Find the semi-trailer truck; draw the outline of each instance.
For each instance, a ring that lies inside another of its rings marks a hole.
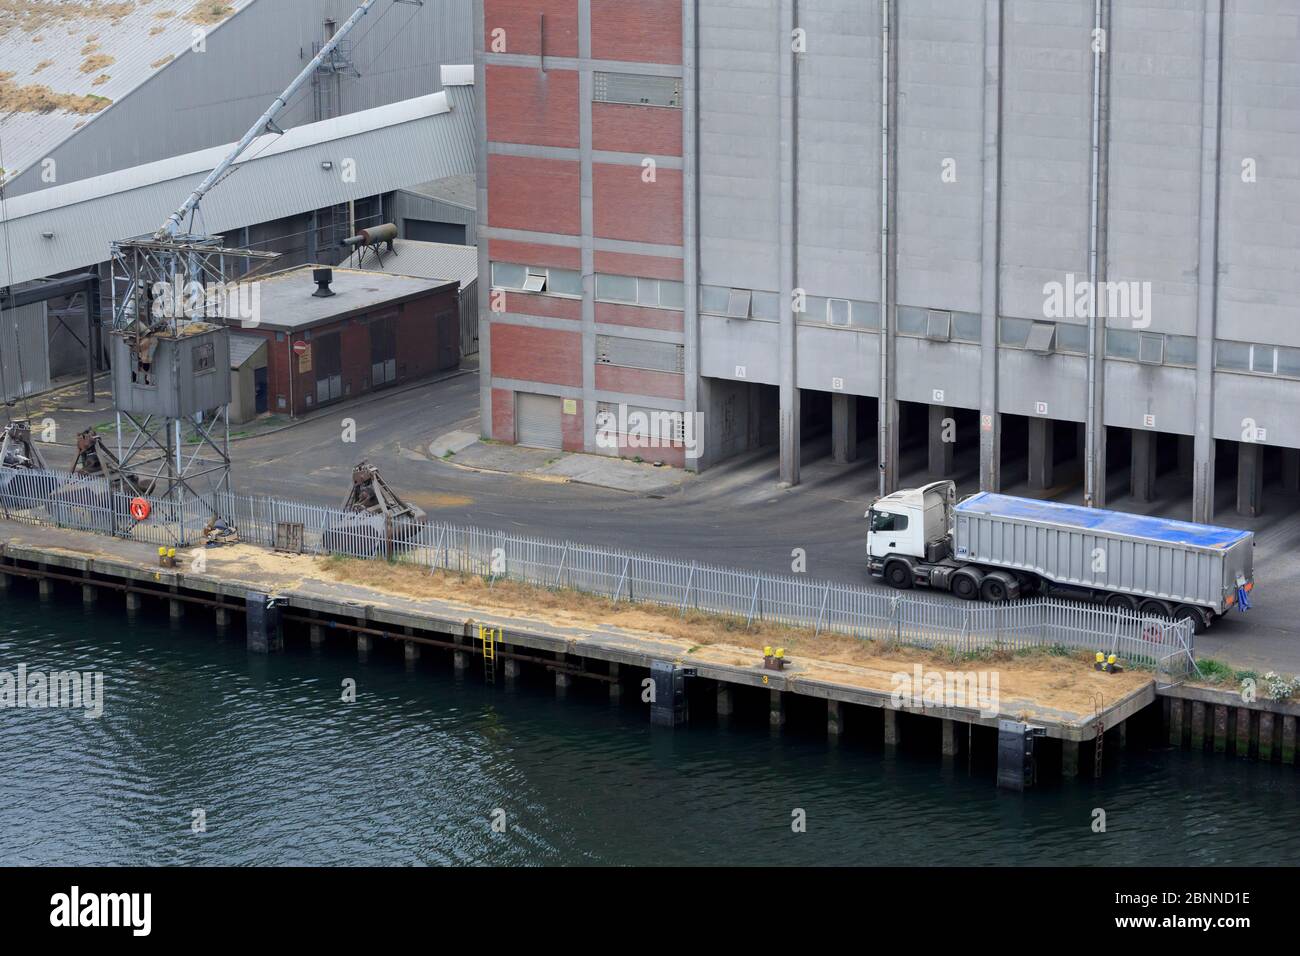
[[[874,502],[868,511],[867,564],[869,572],[896,588],[926,587],[948,591],[963,599],[1003,602],[1038,592],[1061,592],[1149,615],[1192,621],[1199,632],[1234,606],[1246,609],[1253,586],[1253,533],[1245,531],[984,492],[957,502],[954,481],[938,481],[919,488],[897,491]]]

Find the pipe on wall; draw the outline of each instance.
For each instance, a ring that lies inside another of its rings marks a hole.
[[[890,88],[890,0],[881,0],[881,122],[880,250],[880,377],[878,423],[878,440],[879,495],[883,497],[891,491],[888,475],[892,464],[889,460],[891,427],[890,402],[891,388],[889,354],[890,348],[889,303],[889,191],[890,175],[889,152],[890,123],[889,116]]]

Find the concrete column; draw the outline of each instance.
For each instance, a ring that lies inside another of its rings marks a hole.
[[[1272,762],[1274,734],[1275,718],[1273,713],[1266,711],[1261,711],[1259,715],[1257,752],[1260,760],[1266,762]]]
[[[786,718],[785,715],[785,707],[784,692],[774,689],[770,691],[770,700],[769,721],[772,728],[780,728],[784,726]]]
[[[1227,744],[1228,710],[1227,705],[1214,705],[1213,728],[1213,745],[1215,753],[1225,753]]]
[[[857,397],[840,393],[833,393],[832,398],[832,457],[836,463],[848,463],[858,459],[857,437]]]
[[[933,478],[952,476],[955,450],[955,419],[951,408],[946,406],[930,405],[928,409],[928,471]]]
[[[231,615],[229,610],[223,607],[217,607],[214,612],[215,620],[215,624],[217,628],[225,628],[229,626],[231,619]]]
[[[421,651],[420,645],[412,641],[406,641],[404,644],[404,660],[408,663],[412,663],[416,662],[420,659]]]
[[[1052,487],[1054,483],[1054,422],[1048,418],[1035,417],[1028,420],[1028,479],[1030,488],[1036,490],[1044,490]]]
[[[503,663],[503,672],[506,683],[508,687],[512,687],[516,684],[521,668],[519,661],[513,658],[506,658]]]
[[[453,668],[456,675],[461,675],[468,669],[469,663],[469,657],[467,651],[457,650],[453,652]]]
[[[1183,735],[1184,719],[1186,708],[1186,701],[1179,698],[1172,698],[1170,702],[1171,707],[1168,740],[1172,746],[1179,747],[1183,746]]]
[[[980,293],[981,303],[980,396],[980,491],[1001,491],[1001,425],[998,407],[998,335],[1001,227],[1002,89],[1003,82],[1002,41],[1003,0],[984,0],[982,121],[981,270]]]
[[[1117,726],[1117,732],[1118,742],[1121,749],[1127,749],[1127,721],[1121,721]]]
[[[1236,712],[1236,725],[1235,729],[1236,745],[1236,756],[1243,758],[1249,757],[1252,727],[1252,711],[1244,707],[1237,707]]]
[[[557,669],[554,673],[555,679],[555,692],[557,697],[562,698],[566,696],[571,683],[571,675]],[[566,666],[566,655],[560,654],[556,656],[556,663],[561,667]]]
[[[90,605],[96,603],[98,598],[98,589],[95,585],[89,584],[82,584],[82,599],[84,604]]]
[[[1252,517],[1262,514],[1263,478],[1263,445],[1251,442],[1240,442],[1238,449],[1237,514]]]
[[[716,713],[719,718],[723,718],[730,717],[734,711],[734,704],[732,696],[732,689],[728,683],[718,682],[716,692]]]
[[[317,647],[323,645],[325,639],[324,628],[321,624],[311,624],[309,627],[309,639],[312,646]]]
[[[1133,429],[1131,433],[1132,440],[1130,492],[1134,499],[1140,502],[1151,502],[1155,496],[1155,486],[1157,467],[1157,436],[1153,432]]]
[[[142,598],[140,594],[132,591],[125,592],[125,604],[127,612],[134,612],[140,609],[142,602]]]
[[[1079,760],[1080,744],[1076,741],[1062,740],[1062,776],[1066,778],[1076,778],[1079,773]]]
[[[1177,439],[1177,473],[1180,479],[1193,480],[1195,472],[1195,445],[1193,436],[1179,435]]]
[[[838,738],[843,732],[843,727],[841,709],[841,702],[833,700],[827,700],[827,733],[830,738]]]
[[[356,637],[356,644],[359,660],[365,662],[373,645],[373,638],[369,635],[359,633]]]
[[[169,599],[169,618],[173,621],[178,621],[184,617],[185,607],[184,602],[175,598]]]
[[[609,697],[611,703],[619,703],[622,698],[622,694],[623,690],[621,680],[620,668],[618,663],[612,662],[608,665],[611,681],[609,688]]]
[[[795,187],[797,180],[795,145],[797,138],[795,83],[796,55],[784,45],[778,61],[777,115],[778,121],[776,140],[778,145],[779,185],[777,192],[778,264],[780,303],[777,350],[779,397],[779,482],[787,487],[800,482],[800,395],[796,380],[798,327],[792,307],[793,290],[798,284],[795,268],[797,221]],[[796,27],[793,0],[778,0],[777,12],[780,36],[789,36]]]
[[[1289,494],[1295,494],[1300,493],[1300,449],[1286,448],[1282,450],[1283,467],[1282,486],[1284,491]]]
[[[896,746],[899,742],[898,712],[890,707],[883,710],[884,726],[883,738],[885,746],[890,747]]]
[[[7,591],[10,587],[11,579],[11,575],[4,573],[0,573],[0,592]]]
[[[38,580],[38,589],[39,597],[44,600],[48,600],[52,598],[54,594],[54,580],[43,577]]]
[[[1284,764],[1290,764],[1295,763],[1297,719],[1294,715],[1285,715],[1282,719],[1281,759]]]
[[[1201,701],[1193,701],[1191,711],[1191,745],[1194,750],[1204,750],[1206,713],[1207,711],[1205,703]]]
[[[958,745],[956,731],[956,722],[951,719],[942,719],[942,752],[943,756],[956,756],[958,752]]]

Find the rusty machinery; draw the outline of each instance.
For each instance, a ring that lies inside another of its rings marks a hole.
[[[47,464],[32,437],[29,422],[25,420],[12,420],[0,430],[0,506],[5,512],[26,510],[43,505],[48,499],[52,483]]]
[[[353,470],[351,487],[341,509],[343,514],[332,519],[323,534],[323,543],[327,550],[362,557],[385,556],[392,557],[397,550],[405,550],[415,542],[423,526],[424,510],[403,500],[382,477],[377,467],[363,460]]]
[[[394,242],[398,234],[397,226],[392,223],[385,223],[380,225],[360,230],[358,234],[344,239],[340,245],[351,248],[349,259],[355,252],[357,268],[362,265],[367,249],[371,249],[382,267],[382,256],[381,247],[386,246],[389,253],[396,255]]]

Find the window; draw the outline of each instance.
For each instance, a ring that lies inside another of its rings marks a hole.
[[[684,284],[678,281],[603,274],[596,274],[596,296],[598,300],[631,304],[648,307],[680,310],[684,308]]]
[[[670,280],[658,280],[660,307],[680,310],[684,308],[684,284],[678,281]]]
[[[625,420],[619,421],[619,405],[609,402],[599,402],[597,406],[596,426],[598,430],[609,431],[629,437],[657,442],[685,442],[684,413],[650,408],[645,406],[625,405]]]
[[[1018,347],[1023,347],[1028,337],[1030,329],[1033,323],[1028,320],[1011,318],[1001,318],[999,325],[1000,344]]]
[[[1171,365],[1196,366],[1197,344],[1194,336],[1168,335],[1165,338],[1165,364]]]
[[[539,293],[546,290],[546,281],[547,277],[544,271],[540,273],[529,270],[521,289],[526,292]]]
[[[953,313],[953,323],[952,340],[957,341],[977,343],[981,341],[982,316],[976,314],[968,313]]]
[[[550,268],[546,270],[548,274],[547,291],[553,294],[580,296],[584,294],[581,271],[555,268]]]
[[[642,306],[655,307],[659,307],[659,288],[657,280],[638,279],[637,304]]]
[[[1164,355],[1164,335],[1159,335],[1144,334],[1140,336],[1138,354],[1138,361],[1145,364],[1162,364]]]
[[[493,287],[515,290],[537,294],[541,293],[578,296],[583,294],[581,273],[575,270],[494,262],[491,266]]]
[[[1251,368],[1250,346],[1244,343],[1226,342],[1222,341],[1217,343],[1216,354],[1216,367],[1225,370],[1247,371]]]
[[[952,316],[951,312],[931,310],[928,315],[927,326],[927,338],[937,341],[948,341],[951,336]]]
[[[898,532],[906,530],[908,526],[908,516],[873,510],[871,512],[870,532]]]
[[[839,326],[847,326],[851,324],[852,311],[850,301],[832,298],[826,300],[826,316],[828,324]]]
[[[750,313],[752,318],[765,319],[775,321],[779,319],[779,310],[780,296],[776,293],[753,291],[751,295]]]
[[[597,298],[606,301],[633,303],[637,302],[637,280],[633,277],[598,274],[596,286]]]
[[[923,336],[927,335],[928,321],[928,310],[911,307],[898,306],[896,310],[896,330],[898,334],[908,335]]]
[[[498,262],[492,262],[491,268],[492,285],[499,288],[522,289],[528,274],[527,266],[522,265]]]
[[[731,290],[722,287],[708,286],[700,286],[700,311],[726,315]]]
[[[680,78],[634,74],[596,72],[593,76],[593,101],[598,102],[680,108],[682,96],[682,82]]]
[[[196,346],[192,353],[192,365],[194,374],[210,371],[216,367],[215,356],[215,344],[210,342]]]
[[[1288,348],[1277,348],[1277,375],[1300,378],[1300,349]]]
[[[1062,352],[1087,353],[1088,349],[1088,330],[1086,326],[1073,324],[1059,323],[1057,327],[1057,349]]]
[[[678,373],[684,370],[684,347],[673,343],[608,335],[596,335],[596,361],[600,364]]]
[[[1261,345],[1251,345],[1251,371],[1267,374],[1274,374],[1276,370],[1276,350],[1273,346]]]
[[[1056,327],[1054,323],[1033,322],[1025,342],[1025,349],[1043,354],[1048,354],[1054,351]]]
[[[726,315],[736,318],[748,318],[750,314],[751,294],[749,290],[730,289]]]
[[[1123,330],[1107,329],[1105,335],[1106,355],[1109,357],[1133,360],[1138,358],[1140,343],[1139,333]]]

